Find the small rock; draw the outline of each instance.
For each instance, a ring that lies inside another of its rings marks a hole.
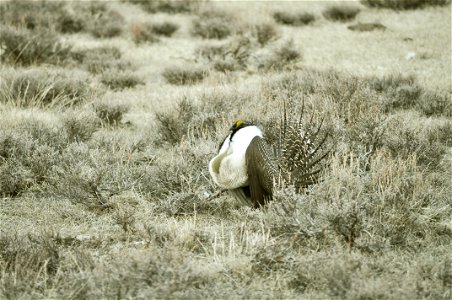
[[[405,58],[406,60],[410,60],[414,58],[416,56],[416,52],[412,51],[410,51],[405,54]]]

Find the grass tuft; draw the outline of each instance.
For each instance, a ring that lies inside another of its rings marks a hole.
[[[72,46],[61,41],[57,34],[52,31],[48,30],[33,31],[26,29],[19,29],[12,27],[4,26],[0,26],[0,37],[1,53],[0,58],[2,62],[14,65],[25,66],[41,64],[59,64],[69,57]]]
[[[13,106],[20,107],[39,107],[43,108],[62,107],[67,107],[72,106],[89,101],[96,94],[89,85],[87,79],[83,75],[80,79],[67,73],[44,68],[20,72],[13,71],[2,77],[0,96],[0,102]]]

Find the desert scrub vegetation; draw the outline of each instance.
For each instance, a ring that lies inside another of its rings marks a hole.
[[[102,46],[94,48],[72,51],[71,56],[71,60],[68,60],[67,65],[71,66],[75,64],[80,67],[88,71],[93,74],[97,74],[109,72],[119,72],[128,70],[133,68],[132,64],[128,61],[122,59],[122,54],[120,50],[116,47],[110,46]]]
[[[153,32],[158,35],[161,35],[169,37],[179,29],[179,25],[176,24],[171,22],[166,21],[166,22],[161,23],[157,23],[153,24],[152,29]]]
[[[128,106],[121,104],[113,104],[103,101],[105,102],[100,102],[95,104],[94,109],[97,115],[104,124],[116,126],[119,125],[124,115],[128,112],[129,108]]]
[[[208,71],[204,68],[200,67],[191,67],[185,66],[187,67],[169,67],[163,71],[162,75],[168,83],[175,85],[186,85],[195,84],[200,82],[208,75]]]
[[[126,1],[140,6],[144,10],[149,13],[156,13],[160,12],[172,14],[181,13],[195,13],[199,8],[201,1],[193,0],[195,1],[184,0],[178,1],[180,0],[159,0],[155,1],[137,0],[124,0]]]
[[[71,46],[67,53],[22,62],[10,53],[0,70],[0,299],[44,298],[49,299],[161,298],[170,299],[229,298],[274,299],[450,299],[452,282],[451,180],[452,113],[448,75],[441,67],[447,48],[440,43],[447,34],[444,18],[450,14],[445,6],[411,12],[400,11],[389,21],[386,9],[373,9],[372,15],[384,24],[391,24],[391,32],[374,52],[375,33],[351,34],[343,23],[319,22],[321,26],[288,27],[273,23],[274,3],[195,3],[206,8],[243,8],[225,39],[202,39],[190,35],[191,23],[202,11],[164,11],[163,6],[152,15],[139,11],[147,5],[189,5],[194,2],[149,1],[135,4],[120,2],[20,2],[9,2],[9,11],[2,10],[1,28],[34,36],[49,31],[55,39],[45,45]],[[320,182],[299,193],[290,186],[277,185],[274,201],[262,210],[241,206],[230,194],[216,187],[206,167],[235,120],[243,118],[261,126],[269,141],[275,138],[283,103],[297,112],[304,102],[305,117],[317,125],[324,117],[323,130],[329,133],[327,145],[332,151]],[[91,22],[112,9],[124,15],[124,30],[135,23],[172,21],[182,27],[175,38],[167,39],[156,34],[163,42],[134,45],[129,32],[112,39],[95,37],[88,31]],[[202,65],[210,77],[192,84],[189,74],[185,85],[162,84],[161,72],[172,66],[190,70]],[[425,60],[415,60],[388,63],[377,56],[398,47],[420,47],[433,54],[427,65]],[[375,69],[343,69],[339,59],[359,42],[363,51],[353,52],[353,61]],[[321,48],[329,34],[342,41],[335,47]],[[292,2],[286,12],[305,12],[308,5]],[[317,14],[332,4],[317,3]],[[288,44],[291,36],[308,36]],[[146,86],[132,88],[136,78]],[[415,38],[401,41],[406,35]]]
[[[322,13],[325,18],[332,21],[339,21],[344,22],[353,20],[360,11],[359,7],[354,6],[342,5],[334,5],[336,6],[331,6],[325,9]]]
[[[364,5],[370,7],[381,8],[385,8],[397,10],[416,9],[423,8],[429,6],[444,6],[450,4],[450,0],[434,0],[430,1],[426,0],[404,0],[400,1],[394,0],[361,0],[360,2]]]
[[[57,32],[68,33],[87,32],[95,37],[104,38],[117,36],[122,33],[124,25],[124,18],[116,11],[108,8],[105,3],[95,2],[90,2],[82,4],[74,2],[54,1],[10,1],[3,2],[0,8],[2,23],[13,26],[20,29],[27,29],[36,32]]]
[[[316,19],[315,15],[311,13],[305,12],[296,13],[292,12],[279,11],[273,13],[273,19],[278,23],[285,25],[297,26],[301,26],[308,25],[314,22]]]
[[[61,69],[36,68],[29,70],[5,70],[1,76],[0,91],[0,103],[6,104],[11,106],[20,107],[58,108],[68,107],[87,102],[91,100],[97,95],[101,94],[100,90],[96,92],[90,85],[88,77],[84,73],[71,72],[66,72]]]
[[[279,31],[274,24],[270,23],[262,23],[254,26],[254,30],[253,33],[256,37],[258,43],[262,46],[264,46],[280,37],[280,33]]]
[[[212,10],[208,10],[201,13],[193,20],[192,27],[191,31],[194,36],[198,36],[207,39],[224,39],[232,34],[237,30],[237,26],[233,20],[233,16],[219,11]]]
[[[288,40],[278,45],[274,46],[270,53],[261,57],[259,61],[258,69],[266,71],[274,70],[279,71],[283,70],[287,68],[294,67],[296,62],[302,60],[302,55],[300,51],[295,47],[293,40]]]
[[[24,29],[6,26],[0,24],[0,45],[2,49],[0,59],[3,63],[26,66],[36,64],[58,64],[60,63],[69,57],[72,46],[62,41],[57,34],[49,30],[32,31],[28,29]]]
[[[151,43],[158,42],[159,40],[153,29],[153,24],[149,23],[135,23],[131,25],[130,30],[132,36],[132,40],[137,44],[140,44],[146,42]]]
[[[102,73],[100,81],[109,88],[116,91],[121,90],[128,88],[132,88],[138,85],[145,85],[144,81],[138,76],[130,72],[126,72],[114,73],[107,72],[103,74]]]
[[[158,36],[164,36],[169,37],[179,29],[179,25],[171,22],[156,23],[150,22],[146,22],[142,23],[134,23],[130,28],[134,42],[138,44],[145,42],[153,43],[159,41]]]
[[[174,105],[156,112],[151,131],[136,134],[135,128],[106,124],[110,118],[95,108],[78,115],[71,111],[55,116],[52,121],[33,116],[20,120],[12,117],[0,120],[0,174],[2,195],[15,201],[47,201],[59,203],[62,222],[94,219],[111,228],[96,234],[36,232],[17,243],[15,234],[2,232],[0,250],[3,261],[2,295],[26,295],[40,291],[38,283],[28,279],[45,277],[47,284],[40,294],[81,294],[89,298],[118,294],[125,296],[141,294],[171,297],[209,295],[267,296],[288,297],[315,295],[324,297],[399,297],[448,299],[450,291],[450,259],[447,251],[452,235],[448,220],[451,210],[449,199],[451,184],[446,156],[451,143],[452,120],[443,116],[426,117],[413,108],[385,108],[386,93],[371,88],[374,78],[358,77],[332,71],[307,70],[270,75],[253,89],[214,89],[181,96]],[[325,129],[330,131],[335,150],[322,181],[302,194],[295,193],[290,187],[280,187],[273,202],[264,210],[254,210],[238,206],[213,186],[205,165],[227,130],[230,121],[240,114],[249,119],[257,119],[269,129],[279,115],[275,109],[283,99],[299,107],[303,98],[308,115],[313,111],[315,119],[326,114]],[[217,258],[221,268],[215,268],[207,260]],[[118,247],[121,254],[108,250],[113,246]],[[117,105],[104,100],[105,108]],[[12,265],[11,254],[20,262]],[[266,286],[265,292],[258,288],[264,281]],[[30,259],[22,262],[24,252]],[[117,288],[120,281],[127,289]],[[368,281],[378,283],[378,290]],[[242,278],[255,278],[246,283]],[[162,279],[172,278],[171,284]]]

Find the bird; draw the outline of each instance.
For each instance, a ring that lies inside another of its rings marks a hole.
[[[285,106],[277,130],[275,142],[271,143],[270,139],[265,136],[263,130],[252,122],[245,120],[239,120],[233,123],[226,138],[220,144],[218,154],[209,161],[209,172],[214,182],[220,187],[229,191],[245,204],[257,208],[265,206],[272,199],[276,184],[284,183],[293,184],[298,191],[317,182],[326,160],[330,151],[324,149],[329,134],[322,132],[323,117],[317,126],[313,126],[313,114],[305,125],[303,121],[304,103],[297,119],[294,114],[289,114]],[[275,130],[273,125],[271,130]]]

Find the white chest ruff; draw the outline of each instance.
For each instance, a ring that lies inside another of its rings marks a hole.
[[[234,189],[248,185],[248,179],[246,161],[245,156],[246,150],[254,136],[263,136],[262,132],[257,126],[247,126],[237,131],[233,136],[231,141],[231,134],[227,137],[221,147],[219,154],[212,159],[209,164],[209,171],[215,183],[223,188],[230,189]]]

